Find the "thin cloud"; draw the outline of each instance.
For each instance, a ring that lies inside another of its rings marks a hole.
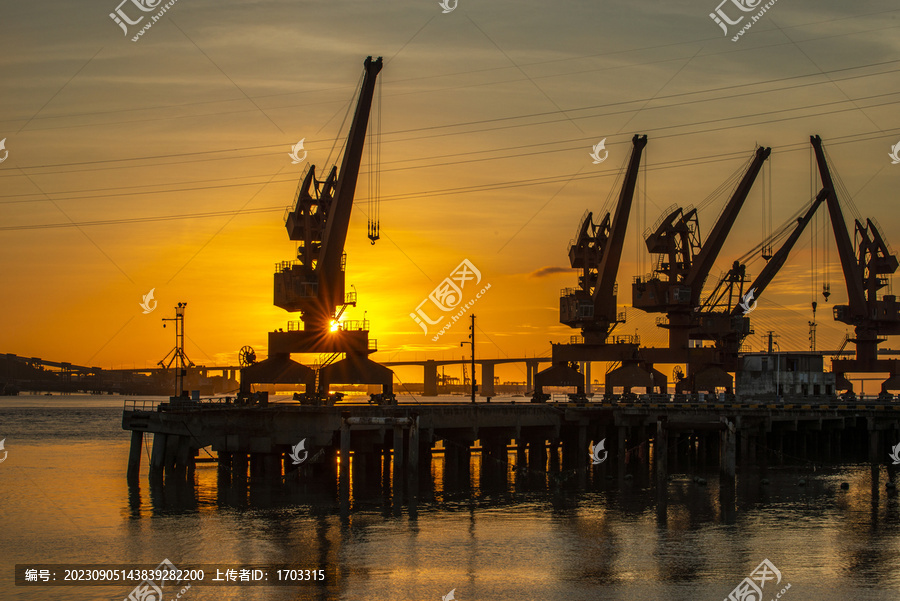
[[[539,269],[530,273],[529,277],[541,278],[561,273],[571,273],[572,269],[563,267],[547,266]]]

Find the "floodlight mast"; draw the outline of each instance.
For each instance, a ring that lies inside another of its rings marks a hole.
[[[165,322],[170,321],[174,321],[176,330],[176,345],[158,364],[166,369],[170,368],[173,362],[175,363],[176,387],[176,397],[180,398],[184,396],[184,378],[188,367],[193,367],[194,363],[187,357],[184,348],[184,314],[187,304],[186,302],[179,302],[175,308],[175,318],[162,318],[164,329],[166,326]]]

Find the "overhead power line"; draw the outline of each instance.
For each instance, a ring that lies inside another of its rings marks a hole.
[[[617,176],[619,170],[610,170],[599,173],[578,173],[466,186],[417,191],[381,197],[381,201],[395,201],[449,195],[456,195],[549,184]],[[11,231],[97,225],[108,225],[184,219],[193,219],[284,211],[286,204],[240,211],[222,211],[128,218],[113,220],[93,221],[51,224],[32,224],[5,226],[0,226],[0,231]],[[649,167],[650,172],[733,160],[737,157],[744,158],[747,153],[741,152],[722,158],[702,157],[692,160],[682,159]],[[292,177],[287,179],[249,182],[242,184],[194,188],[190,190],[199,190],[226,187],[255,186],[274,183],[295,183],[297,179]],[[847,136],[829,141],[829,148],[837,145],[882,138],[882,133],[868,137]],[[779,148],[780,153],[805,151],[806,145],[796,144],[791,147]],[[108,196],[130,196],[162,193],[158,191],[144,191],[123,193]],[[54,198],[53,200],[76,200],[91,197],[75,197],[73,198]],[[169,190],[165,192],[177,192],[186,190]],[[899,129],[893,133],[900,133]]]

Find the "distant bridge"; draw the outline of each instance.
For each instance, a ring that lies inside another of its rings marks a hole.
[[[534,376],[539,369],[540,363],[550,363],[552,358],[546,357],[486,359],[475,359],[475,363],[481,366],[482,372],[479,388],[481,396],[494,396],[494,367],[499,364],[518,363],[524,363],[526,367],[526,390],[529,392],[533,390]],[[445,365],[467,365],[472,363],[471,359],[430,360],[381,362],[381,364],[388,367],[399,366],[419,366],[423,367],[424,396],[438,396],[438,386],[437,367]],[[585,378],[590,381],[590,371],[588,365]]]
[[[122,369],[106,369],[7,353],[0,356],[0,390],[5,382],[21,389],[58,391],[110,392],[132,394],[171,394],[154,389],[169,389],[171,370],[159,367]],[[533,390],[534,378],[542,363],[551,363],[551,357],[518,357],[514,358],[476,359],[475,363],[481,366],[481,382],[478,389],[481,396],[495,396],[494,371],[497,364],[523,363],[526,368],[526,391]],[[236,390],[241,368],[237,366],[195,366],[189,370],[188,382],[194,379],[193,389],[201,388],[200,382],[219,377],[215,392],[230,392]],[[435,359],[379,362],[386,367],[417,366],[423,368],[424,396],[438,396],[438,366],[471,364],[471,359]],[[855,350],[816,351],[827,357],[853,357]],[[591,385],[590,362],[583,367],[587,393]],[[900,350],[879,349],[879,356],[900,356]]]
[[[76,392],[168,395],[173,393],[175,380],[171,378],[172,371],[162,367],[123,369],[106,369],[94,366],[85,366],[66,362],[52,361],[36,357],[25,357],[9,353],[0,356],[0,391],[4,384],[12,389],[63,392]],[[206,389],[209,394],[235,390],[240,368],[235,366],[213,367],[197,366],[189,370],[187,382],[193,381],[194,389]]]

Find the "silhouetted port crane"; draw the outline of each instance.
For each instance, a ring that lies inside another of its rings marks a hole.
[[[854,327],[855,337],[850,339],[856,346],[856,357],[852,359],[834,359],[831,366],[836,378],[836,388],[853,394],[852,384],[844,375],[848,373],[889,373],[890,377],[882,383],[881,394],[887,394],[892,390],[900,390],[900,361],[893,359],[877,359],[877,346],[886,340],[885,336],[900,334],[900,307],[894,294],[886,294],[879,300],[877,292],[888,285],[887,275],[895,273],[898,267],[898,258],[892,254],[875,224],[868,218],[865,225],[855,219],[856,250],[851,242],[843,216],[821,138],[817,135],[811,137],[822,185],[831,190],[827,202],[830,218],[848,294],[848,304],[834,306],[834,319]]]
[[[647,136],[635,135],[632,140],[633,148],[612,221],[608,212],[599,224],[594,224],[591,211],[585,215],[580,225],[576,239],[570,244],[568,252],[571,266],[581,271],[576,289],[563,289],[560,298],[560,322],[571,327],[580,327],[586,343],[603,343],[617,324],[624,322],[624,317],[617,314],[617,292],[616,279],[624,245],[626,229],[631,209],[642,152],[647,143]]]
[[[649,251],[659,256],[655,273],[646,279],[636,278],[633,287],[633,306],[648,312],[664,312],[668,314],[669,348],[641,348],[638,337],[607,340],[608,333],[623,319],[616,315],[615,280],[642,149],[647,139],[634,136],[634,147],[613,220],[608,215],[596,226],[588,213],[581,225],[577,239],[570,248],[570,263],[581,270],[580,289],[563,291],[560,308],[561,322],[582,329],[584,340],[578,343],[552,345],[553,365],[536,376],[534,400],[545,399],[544,386],[576,386],[579,396],[584,394],[584,377],[573,368],[578,362],[605,361],[614,365],[606,374],[607,395],[616,386],[628,392],[635,388],[666,391],[667,377],[653,367],[660,363],[687,363],[691,391],[732,387],[732,377],[721,369],[723,362],[719,348],[689,348],[690,333],[698,326],[696,311],[700,309],[703,284],[759,172],[772,149],[759,147],[705,243],[701,243],[696,209],[671,209],[645,238]],[[694,376],[704,369],[715,372],[705,379]]]
[[[599,224],[593,222],[593,213],[587,212],[580,223],[576,237],[569,246],[569,259],[572,267],[580,270],[577,288],[563,289],[560,296],[560,322],[571,327],[581,329],[583,339],[569,344],[553,344],[552,349],[552,366],[536,374],[532,401],[542,402],[550,397],[542,391],[547,386],[576,387],[574,398],[584,399],[585,395],[585,376],[576,369],[580,362],[603,361],[618,365],[635,356],[639,342],[639,337],[621,336],[610,339],[610,334],[617,325],[624,322],[624,315],[617,313],[617,274],[620,263],[643,150],[647,143],[647,136],[635,135],[632,139],[632,152],[626,168],[614,215],[607,212]],[[651,366],[641,373],[650,382],[653,378]],[[656,371],[658,385],[665,388],[665,377]],[[626,368],[626,378],[632,373]],[[611,378],[607,373],[607,388]]]
[[[752,332],[749,314],[756,302],[786,262],[791,251],[816,212],[831,192],[823,187],[801,216],[791,220],[770,238],[736,261],[695,314],[699,326],[689,334],[692,340],[713,340],[723,362],[719,367],[724,371],[735,371],[742,342]],[[792,221],[795,226],[781,246],[769,259],[762,270],[749,286],[746,285],[746,270],[744,261],[761,249],[770,247],[772,241],[785,235]],[[676,382],[676,389],[690,389],[697,383],[688,381]],[[709,370],[715,366],[705,365],[700,371]]]
[[[297,260],[279,263],[274,278],[274,304],[290,312],[300,312],[301,323],[289,322],[287,331],[269,332],[269,355],[267,359],[242,370],[242,392],[249,392],[250,383],[294,383],[307,385],[304,399],[319,402],[326,398],[329,383],[382,384],[382,395],[373,395],[378,402],[394,400],[392,389],[393,372],[369,360],[367,355],[376,350],[368,337],[368,321],[339,321],[345,307],[356,305],[356,293],[345,293],[345,244],[377,76],[382,68],[382,58],[367,57],[364,63],[365,72],[340,169],[334,165],[324,180],[317,180],[315,165],[309,166],[298,187],[294,206],[287,215],[285,225],[290,239],[298,242]],[[290,359],[290,353],[320,353],[318,364],[312,369]],[[344,359],[336,360],[343,353]]]
[[[636,277],[633,284],[633,306],[646,312],[667,314],[667,322],[659,325],[669,330],[669,349],[687,351],[691,328],[695,326],[695,310],[701,306],[702,288],[741,209],[763,164],[771,154],[771,149],[760,147],[715,224],[706,242],[701,244],[697,210],[692,208],[671,210],[661,221],[654,231],[647,234],[645,240],[649,252],[657,255],[657,267],[649,278]]]

